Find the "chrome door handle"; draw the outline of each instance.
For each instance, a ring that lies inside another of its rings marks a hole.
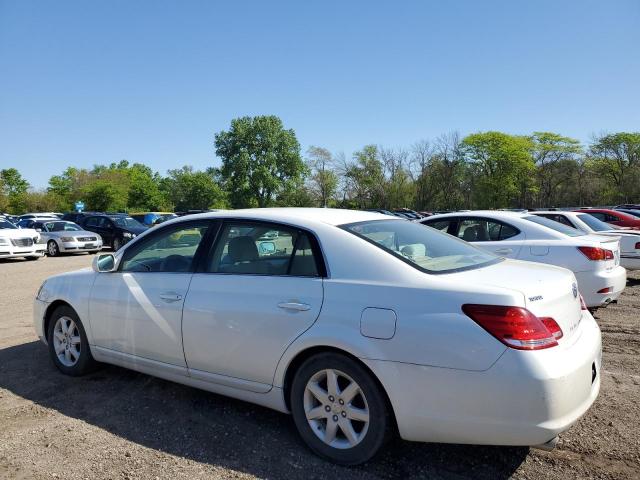
[[[513,252],[514,251],[510,248],[503,248],[495,250],[495,253],[500,254],[509,254]]]
[[[163,293],[159,295],[162,300],[169,303],[176,302],[182,300],[182,295],[172,292],[166,292],[168,293]]]
[[[302,303],[294,302],[282,302],[277,305],[278,307],[286,310],[295,311],[308,311],[311,307],[310,305]]]

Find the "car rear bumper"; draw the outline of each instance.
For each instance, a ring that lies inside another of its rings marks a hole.
[[[580,291],[586,304],[590,308],[601,307],[606,305],[620,296],[626,285],[626,269],[620,265],[607,271],[598,271],[576,272],[575,275],[577,279]],[[606,293],[597,293],[601,290],[606,288],[611,288],[611,291]]]
[[[588,410],[599,394],[601,359],[601,333],[589,311],[584,311],[580,326],[572,337],[558,346],[534,352],[507,349],[491,368],[482,372],[440,368],[375,360],[364,360],[385,386],[394,410],[401,437],[413,441],[474,444],[529,446],[544,444],[566,430]]]

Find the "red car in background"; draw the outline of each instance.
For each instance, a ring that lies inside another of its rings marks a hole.
[[[575,211],[589,214],[607,223],[621,227],[626,227],[638,230],[640,230],[640,218],[634,216],[620,211],[607,209],[581,209]]]

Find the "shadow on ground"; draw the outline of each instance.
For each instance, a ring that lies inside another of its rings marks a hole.
[[[106,366],[93,374],[79,378],[66,377],[58,372],[48,358],[46,347],[38,341],[0,350],[0,387],[43,406],[96,426],[132,442],[170,454],[263,477],[278,478],[415,478],[483,478],[492,479],[509,478],[524,460],[529,448],[510,448],[411,443],[395,440],[371,462],[360,467],[344,468],[327,463],[309,452],[299,439],[290,417],[267,409],[112,366]]]

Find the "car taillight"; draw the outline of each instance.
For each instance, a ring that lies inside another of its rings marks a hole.
[[[605,288],[598,290],[597,293],[603,294],[612,293],[613,291],[613,287],[605,287]]]
[[[588,309],[584,300],[583,296],[580,293],[580,300],[581,310],[588,310]]]
[[[609,260],[614,259],[614,255],[613,251],[601,248],[595,247],[578,247],[578,250],[586,256],[589,260],[596,261]]]
[[[556,322],[552,319],[546,319],[553,331],[542,320],[523,307],[470,304],[462,305],[463,312],[489,333],[501,342],[511,348],[522,350],[537,350],[557,346],[557,339],[562,336],[562,331]]]
[[[640,242],[637,242],[635,245],[635,249],[640,249]]]
[[[553,336],[557,341],[563,337],[563,333],[561,328],[553,318],[549,317],[541,317],[540,320]]]

